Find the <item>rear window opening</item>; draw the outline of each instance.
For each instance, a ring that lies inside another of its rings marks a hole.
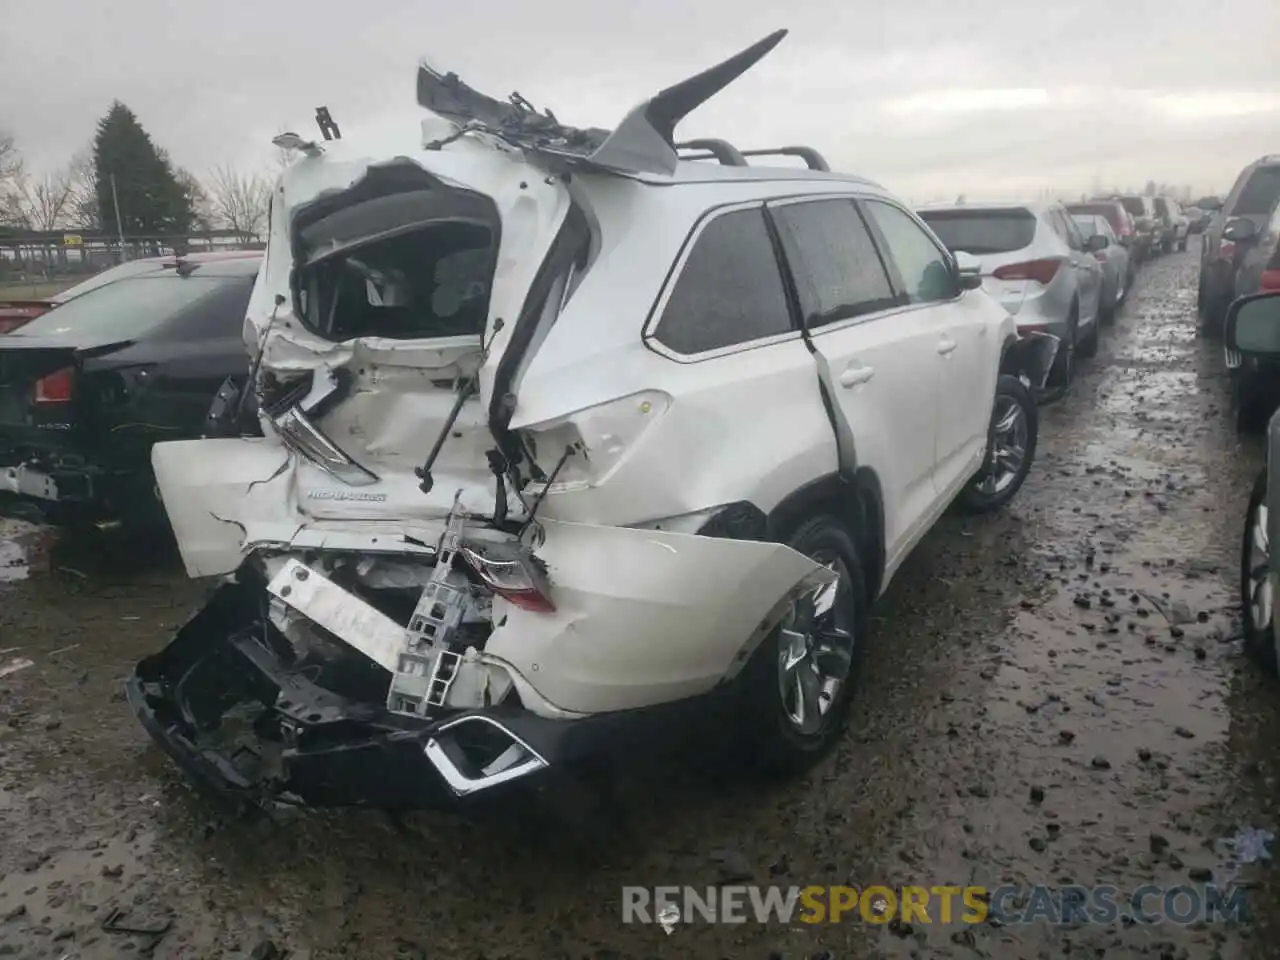
[[[959,210],[919,211],[921,217],[950,251],[962,251],[975,255],[1007,253],[1025,248],[1033,242],[1036,229],[1036,219],[1030,211],[1025,209],[996,209],[988,210],[966,209]]]
[[[322,198],[295,219],[295,311],[306,327],[329,340],[342,341],[356,338],[423,339],[484,335],[499,240],[499,218],[492,202],[482,195],[448,187],[414,165],[401,163],[371,170],[367,177],[349,190]]]

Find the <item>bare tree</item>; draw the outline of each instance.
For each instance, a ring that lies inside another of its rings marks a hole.
[[[192,214],[191,228],[198,232],[207,232],[213,228],[216,219],[211,199],[205,188],[191,172],[181,167],[175,171],[176,178],[190,203]]]
[[[15,175],[21,166],[21,158],[12,136],[0,130],[0,183],[5,183]]]
[[[97,191],[95,166],[91,149],[87,148],[74,154],[66,171],[70,182],[70,196],[67,204],[66,219],[67,225],[93,231],[102,227]]]
[[[236,233],[243,242],[257,238],[264,231],[269,203],[271,184],[259,173],[243,173],[228,165],[216,168],[209,178],[208,187],[211,205],[215,220]]]
[[[68,170],[61,170],[41,177],[30,174],[19,160],[16,170],[5,181],[4,192],[0,200],[0,216],[11,225],[30,230],[49,231],[65,225],[72,189]]]

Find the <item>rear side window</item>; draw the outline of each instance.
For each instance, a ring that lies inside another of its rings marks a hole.
[[[1061,224],[1068,244],[1072,249],[1079,250],[1084,248],[1084,239],[1081,232],[1073,220],[1062,209],[1055,209],[1053,213]]]
[[[1146,215],[1146,211],[1142,199],[1135,197],[1125,197],[1119,201],[1128,212],[1136,218],[1140,218]]]
[[[948,258],[923,229],[905,212],[890,204],[878,201],[866,201],[864,208],[879,229],[905,287],[908,298],[912,303],[925,303],[949,300],[959,295],[960,291]]]
[[[954,210],[920,211],[919,214],[943,244],[952,252],[961,250],[977,256],[1012,252],[1029,246],[1035,237],[1036,221],[1032,214],[1024,209],[998,209],[994,210]]]
[[[1073,220],[1083,236],[1087,238],[1098,232],[1097,224],[1093,216],[1074,215]]]
[[[125,278],[89,291],[30,321],[10,336],[50,337],[73,343],[79,339],[131,339],[147,335],[166,323],[203,308],[207,302],[243,294],[243,303],[231,315],[238,330],[254,282],[252,277],[181,277],[172,273],[161,275]]]
[[[655,339],[678,353],[689,355],[719,349],[785,333],[792,329],[788,306],[773,245],[766,229],[762,207],[725,213],[711,219],[697,237],[672,290],[654,334]]]
[[[1124,215],[1114,204],[1072,204],[1067,207],[1068,212],[1077,218],[1077,222],[1081,222],[1079,218],[1094,215],[1104,217],[1114,230],[1119,230],[1124,222]]]
[[[1267,215],[1280,197],[1280,166],[1257,167],[1246,183],[1231,211],[1231,215]]]
[[[851,199],[830,199],[785,204],[772,209],[791,271],[795,279],[802,310],[810,328],[890,308],[897,303],[889,276],[871,237]]]

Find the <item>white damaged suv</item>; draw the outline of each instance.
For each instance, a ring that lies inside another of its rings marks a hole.
[[[871,181],[831,173],[814,150],[739,151],[723,141],[674,142],[676,124],[780,41],[783,31],[640,104],[613,131],[570,129],[516,97],[499,102],[423,65],[418,74],[418,101],[429,111],[420,140],[370,146],[336,138],[308,144],[273,192],[268,249],[245,322],[259,434],[158,444],[152,463],[188,574],[222,578],[207,604],[127,680],[128,699],[150,733],[197,781],[244,801],[391,807],[435,806],[530,782],[727,698],[761,768],[782,773],[809,765],[840,733],[871,608],[907,554],[956,498],[981,511],[1009,501],[1032,463],[1038,418],[1028,387],[1042,387],[1058,343],[1049,335],[1019,339],[1014,322],[904,204]],[[745,158],[770,153],[802,158],[806,167],[753,166]]]

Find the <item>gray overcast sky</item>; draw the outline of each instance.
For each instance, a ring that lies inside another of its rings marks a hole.
[[[218,163],[267,164],[270,138],[284,126],[314,136],[313,107],[327,104],[346,136],[418,122],[413,73],[422,55],[494,96],[516,90],[568,123],[609,126],[641,98],[736,51],[780,26],[792,32],[764,61],[686,121],[680,134],[722,136],[746,147],[804,141],[822,149],[836,167],[869,176],[915,199],[1031,194],[1045,187],[1070,191],[1162,181],[1208,190],[1226,189],[1245,162],[1280,149],[1280,5],[1276,0],[1024,0],[923,0],[878,4],[705,0],[683,7],[667,0],[615,6],[578,0],[440,2],[436,0],[372,0],[348,5],[329,0],[224,0],[211,4],[130,0],[108,5],[79,0],[0,0],[0,128],[10,129],[32,166],[48,169],[85,144],[113,97],[129,105],[160,146],[200,177]]]

